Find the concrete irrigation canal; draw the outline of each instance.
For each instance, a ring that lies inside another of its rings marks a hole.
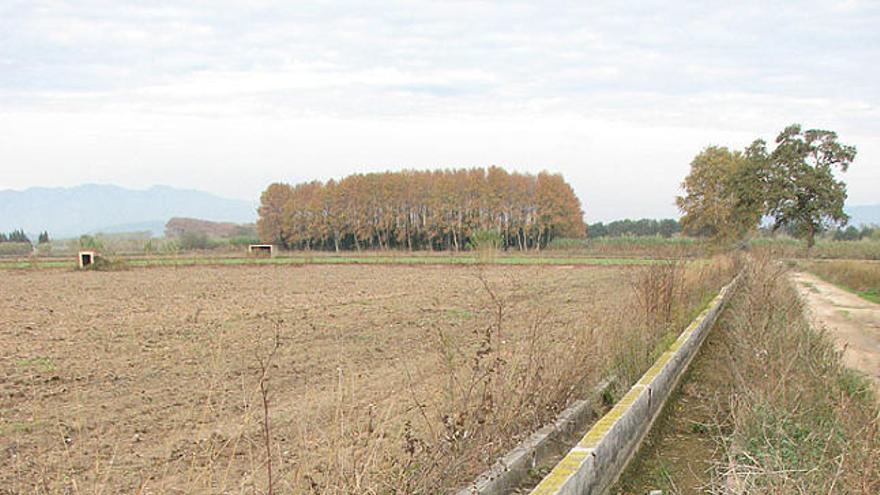
[[[725,305],[737,287],[738,277],[723,288],[707,307],[679,336],[630,390],[572,447],[530,493],[534,495],[589,495],[606,493],[616,482],[638,449],[700,348]],[[555,422],[539,431],[505,456],[490,470],[478,477],[472,485],[460,491],[458,495],[476,494],[485,495],[497,495],[514,492],[519,493],[534,467],[545,462],[555,454],[561,441],[579,430],[588,420],[595,402],[594,397],[576,403],[564,411]],[[594,392],[594,396],[598,395],[609,385],[606,380]]]

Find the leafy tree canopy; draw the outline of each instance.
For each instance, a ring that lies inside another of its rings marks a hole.
[[[774,231],[781,228],[806,238],[809,247],[813,246],[816,234],[833,225],[845,225],[847,217],[843,210],[846,193],[845,183],[834,176],[835,171],[845,172],[856,156],[856,148],[838,142],[835,132],[822,130],[802,130],[800,125],[792,125],[783,130],[776,139],[775,147],[771,152],[763,140],[756,140],[742,152],[720,147],[708,147],[695,157],[691,164],[691,171],[682,184],[685,194],[675,200],[683,214],[682,226],[688,233],[707,232],[720,242],[741,239],[759,225],[762,217],[771,217]]]
[[[835,171],[846,172],[856,156],[855,147],[839,143],[835,132],[823,130],[802,130],[800,125],[792,125],[783,130],[776,139],[776,148],[768,153],[762,140],[757,140],[751,147],[754,151],[751,158],[761,169],[764,175],[766,206],[765,214],[774,220],[774,229],[785,227],[793,228],[796,233],[806,238],[809,247],[813,246],[816,234],[833,225],[845,225],[848,219],[843,209],[846,196],[846,184],[834,176]]]
[[[710,235],[719,241],[728,241],[740,238],[759,224],[761,216],[761,187],[760,174],[755,165],[748,157],[748,152],[732,151],[724,147],[710,146],[697,155],[691,163],[691,171],[682,184],[686,194],[676,198],[676,203],[683,214],[681,221],[683,230],[690,234],[701,235]]]
[[[561,175],[543,172],[538,175],[511,173],[499,167],[450,170],[390,172],[352,175],[339,180],[305,182],[294,186],[278,183],[270,185],[262,194],[257,229],[262,241],[296,248],[321,249],[403,248],[408,249],[462,249],[478,244],[488,231],[495,232],[502,248],[538,249],[558,237],[583,237],[585,230],[581,205],[573,190]]]
[[[599,222],[589,225],[587,229],[587,234],[589,238],[629,236],[660,236],[668,238],[680,232],[681,230],[679,222],[674,219],[663,219],[659,220],[646,218],[637,220],[626,219],[613,221],[608,223]]]
[[[23,230],[24,229],[18,229],[4,235],[0,233],[0,242],[21,243],[26,243],[30,244],[30,240]]]

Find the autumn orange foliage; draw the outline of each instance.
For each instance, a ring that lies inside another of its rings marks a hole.
[[[261,240],[291,248],[340,250],[347,249],[467,249],[475,233],[489,231],[497,234],[504,249],[539,249],[557,237],[582,238],[585,234],[581,204],[571,187],[561,175],[542,172],[537,175],[510,172],[498,167],[450,170],[389,172],[350,175],[338,181],[300,183],[294,186],[278,183],[271,184],[262,194],[257,226]]]

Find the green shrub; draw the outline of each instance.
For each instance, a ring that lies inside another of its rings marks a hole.
[[[120,259],[112,259],[101,256],[97,256],[90,265],[85,267],[86,270],[95,271],[120,271],[127,270],[129,267],[128,263]]]

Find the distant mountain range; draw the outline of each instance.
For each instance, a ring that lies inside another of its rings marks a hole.
[[[166,186],[154,186],[145,190],[128,189],[113,185],[86,184],[69,188],[30,188],[22,191],[0,190],[0,231],[6,232],[21,228],[31,235],[46,230],[52,238],[64,238],[99,232],[112,233],[138,231],[149,231],[158,237],[163,234],[165,224],[171,217],[188,217],[214,221],[249,223],[256,221],[256,204],[246,201],[219,197],[203,191],[179,189]]]

